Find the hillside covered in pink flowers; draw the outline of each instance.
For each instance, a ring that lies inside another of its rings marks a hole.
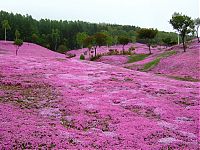
[[[25,43],[20,48],[17,56],[15,56],[15,46],[10,42],[0,41],[0,149],[82,149],[86,150],[99,149],[158,150],[174,149],[185,150],[198,150],[200,141],[199,136],[199,82],[191,82],[178,80],[164,76],[159,76],[153,73],[169,75],[179,76],[179,72],[190,75],[192,74],[194,78],[198,78],[199,64],[197,63],[199,58],[198,54],[199,50],[197,43],[192,44],[186,53],[180,53],[161,59],[159,64],[149,72],[141,72],[125,68],[119,64],[107,64],[100,62],[82,61],[72,58],[66,58],[65,55],[56,53],[35,44]],[[156,53],[152,55],[153,59],[163,53],[155,49]],[[111,58],[114,62],[122,59],[125,63],[124,57],[117,58]],[[144,61],[151,59],[147,57]],[[186,73],[182,71],[187,69]]]

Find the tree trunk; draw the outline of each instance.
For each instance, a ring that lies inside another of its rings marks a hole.
[[[124,51],[124,46],[126,45],[123,45],[123,56],[125,52]]]
[[[182,36],[182,39],[184,52],[186,52],[185,40],[185,36]]]
[[[16,56],[17,56],[19,48],[19,46],[17,46],[16,51]]]
[[[91,56],[90,57],[91,49],[87,49],[89,50],[89,60]]]
[[[57,39],[55,43],[55,48],[54,48],[56,52],[57,46]]]
[[[200,41],[198,33],[199,26],[198,25],[197,29],[196,33],[197,31],[197,35],[198,43],[200,43]]]
[[[5,42],[7,37],[6,36],[7,32],[6,34],[6,27],[5,30]]]
[[[96,52],[97,46],[95,46],[95,58],[96,56]]]
[[[151,49],[151,45],[150,44],[148,45],[149,49],[149,54],[152,54]]]

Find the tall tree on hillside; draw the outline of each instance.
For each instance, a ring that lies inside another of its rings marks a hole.
[[[158,30],[156,29],[151,29],[153,28],[149,29],[143,28],[144,29],[140,29],[138,32],[138,38],[142,40],[146,43],[149,48],[149,54],[152,54],[151,50],[151,46],[153,42],[153,40],[156,36],[158,32]]]
[[[95,58],[97,54],[96,49],[97,51],[97,46],[101,47],[102,46],[106,45],[107,37],[108,36],[102,33],[95,33],[97,34],[93,35],[93,40],[94,38],[93,44],[95,51]]]
[[[90,57],[91,50],[94,44],[94,38],[91,36],[87,37],[83,42],[83,45],[88,48],[89,55],[89,59]]]
[[[4,30],[5,34],[5,42],[7,38],[7,30],[10,30],[11,28],[9,24],[8,20],[3,20],[2,22],[2,26]]]
[[[196,30],[196,34],[198,41],[199,43],[200,41],[199,36],[198,31],[199,33],[200,20],[200,18],[196,18],[194,21],[196,29],[194,30]]]
[[[57,29],[52,29],[52,34],[51,34],[54,45],[54,49],[56,52],[57,48],[60,35],[59,34],[59,30]]]
[[[84,41],[88,36],[86,32],[79,32],[78,34],[77,32],[76,39],[76,40],[78,44],[81,48],[83,48],[84,42]]]
[[[130,41],[131,43],[131,39],[127,37],[123,36],[119,36],[118,39],[119,44],[122,44],[123,46],[123,54],[125,54],[125,51],[124,46],[128,44]]]
[[[178,31],[182,39],[184,52],[186,52],[185,38],[187,34],[191,33],[194,29],[194,24],[193,20],[189,17],[185,15],[183,15],[179,13],[174,13],[172,16],[172,17],[169,22],[173,27],[174,29]]]
[[[20,32],[17,30],[15,30],[15,38],[16,40],[19,39],[20,35]]]
[[[19,39],[15,39],[14,44],[15,46],[16,44],[16,56],[17,56],[19,48],[23,45],[23,40]]]

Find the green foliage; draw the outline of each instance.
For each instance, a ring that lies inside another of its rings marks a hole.
[[[84,41],[88,36],[89,35],[85,32],[80,32],[76,34],[76,40],[78,44],[82,49],[84,45]]]
[[[85,57],[82,53],[80,56],[80,60],[85,60]]]
[[[20,33],[17,29],[15,32],[15,39],[19,39],[20,35]]]
[[[33,42],[39,44],[40,43],[39,38],[39,36],[37,34],[33,33],[31,37],[31,42]]]
[[[65,53],[67,51],[67,47],[64,45],[59,45],[59,46],[57,51],[61,53]]]
[[[92,36],[87,37],[86,39],[84,39],[83,43],[85,47],[90,48],[93,46],[95,41],[94,42],[94,37]]]
[[[5,29],[6,29],[10,30],[11,28],[9,24],[8,20],[3,20],[2,23],[2,28]]]
[[[109,52],[107,52],[107,55],[118,55],[119,53],[120,52],[116,49],[109,49]]]
[[[19,47],[23,45],[23,40],[19,39],[15,39],[14,44],[15,46],[16,44],[16,56],[18,53]]]
[[[90,58],[90,61],[94,61],[100,58],[101,57],[103,56],[101,54],[97,54],[96,56]]]
[[[173,41],[171,37],[167,37],[163,39],[162,40],[165,46],[171,46],[176,44],[176,41]]]
[[[131,39],[127,37],[123,36],[119,36],[118,39],[118,43],[123,45],[127,45],[130,41],[131,43]]]
[[[16,39],[14,42],[15,45],[20,47],[21,46],[23,45],[23,40],[19,39]]]
[[[131,43],[131,39],[127,37],[123,36],[119,36],[118,39],[118,43],[123,45],[123,54],[125,54],[125,51],[124,46],[128,44],[130,41]]]
[[[143,28],[142,30],[141,28],[138,32],[138,34],[137,38],[144,41],[144,43],[146,43],[149,48],[149,54],[151,54],[151,51],[150,46],[156,42],[153,40],[156,36],[158,32],[158,30],[156,29],[151,29],[153,28],[149,29]]]
[[[160,58],[158,58],[154,60],[144,65],[144,66],[141,70],[141,71],[145,71],[145,72],[150,70],[156,66],[160,61]]]
[[[186,35],[192,32],[193,32],[194,28],[194,24],[193,20],[189,17],[185,15],[183,15],[179,13],[174,13],[172,16],[172,17],[169,22],[170,22],[170,23],[173,27],[176,31],[177,30],[180,35],[182,39],[183,44],[184,52],[186,51],[185,39]]]
[[[131,63],[143,60],[150,55],[148,54],[135,54],[137,55],[133,55],[129,56],[128,64],[129,63]]]
[[[200,80],[198,79],[193,78],[189,76],[182,77],[178,76],[168,76],[166,77],[172,78],[178,80],[184,81],[195,82],[200,82]]]
[[[143,39],[147,39],[147,40],[155,38],[155,37],[158,32],[157,28],[156,30],[152,29],[149,29],[143,28],[139,30],[138,33],[138,38]]]
[[[32,16],[28,15],[24,15],[9,13],[4,11],[0,11],[0,23],[4,20],[8,20],[9,24],[12,25],[11,31],[7,33],[7,40],[11,40],[15,39],[15,30],[19,31],[21,35],[20,37],[25,41],[30,42],[36,42],[36,43],[49,48],[53,50],[55,50],[55,39],[52,38],[52,30],[58,29],[59,33],[59,38],[57,41],[57,45],[56,47],[62,44],[66,45],[69,49],[75,49],[80,48],[80,44],[77,43],[76,36],[78,33],[82,33],[84,32],[89,35],[93,35],[100,32],[105,31],[107,32],[107,35],[111,36],[113,39],[112,45],[117,43],[117,36],[125,35],[129,37],[130,38],[135,38],[133,37],[134,31],[135,31],[139,29],[139,27],[131,26],[125,26],[113,24],[99,24],[91,23],[80,21],[66,21],[68,20],[61,21],[46,19],[37,20],[32,18]],[[0,33],[4,33],[4,29],[0,24]],[[4,39],[4,34],[0,34],[0,39]],[[33,34],[37,35],[35,39],[31,38]],[[110,45],[110,41],[109,44],[107,45]]]
[[[60,34],[58,29],[52,29],[52,33],[51,34],[52,40],[54,44],[54,50],[57,50],[58,41],[60,37]]]
[[[200,24],[200,18],[195,18],[197,19],[194,19],[195,28],[196,34],[198,41],[199,43],[200,41],[198,33]]]
[[[169,52],[165,52],[161,54],[154,60],[150,62],[145,64],[143,68],[142,67],[141,71],[148,71],[155,67],[160,61],[162,59],[176,54],[178,52],[174,51],[167,51]]]
[[[163,53],[158,56],[158,58],[164,58],[177,54],[177,51],[173,50],[172,51],[168,51]]]
[[[107,41],[107,35],[102,33],[97,33],[93,36],[94,40],[94,45],[96,45],[100,47],[101,46],[106,45]]]
[[[5,34],[4,32],[5,36],[5,42],[7,38],[7,30],[10,30],[11,28],[9,24],[8,20],[3,20],[2,23],[2,29],[3,27]]]

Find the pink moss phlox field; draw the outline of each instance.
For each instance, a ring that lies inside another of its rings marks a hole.
[[[130,43],[126,45],[125,46],[124,48],[126,52],[127,50],[128,52],[129,48],[133,47],[135,48],[134,53],[137,54],[148,54],[149,52],[148,47],[144,44],[136,43],[134,44]],[[114,45],[109,47],[105,46],[97,47],[97,54],[103,54],[108,53],[110,49],[115,50],[122,51],[122,47],[124,46],[121,45]],[[89,57],[89,55],[88,48],[83,48],[81,49],[75,50],[71,50],[66,53],[71,54],[75,54],[76,56],[75,58],[79,59],[81,54],[84,54],[84,52],[88,52],[87,53],[85,56],[87,60]],[[159,48],[163,49],[163,47],[162,46],[158,46],[160,47],[152,48],[152,52],[155,54],[160,52],[161,51],[157,49]],[[95,49],[91,50],[91,51],[95,51],[93,50]],[[91,54],[91,55],[95,55],[93,54],[95,53]],[[117,55],[116,57],[118,57]]]
[[[0,136],[0,149],[82,149],[86,150],[95,149],[112,149],[151,150],[169,149],[198,150],[199,134],[199,83],[195,82],[186,82],[157,76],[152,74],[130,70],[120,67],[98,62],[81,61],[74,59],[66,59],[64,55],[59,54],[31,43],[27,43],[20,48],[18,57],[13,51],[16,49],[8,42],[7,44],[0,42]]]
[[[189,77],[195,78],[196,79],[200,79],[200,54],[199,56],[200,48],[199,43],[196,41],[195,40],[192,44],[191,43],[185,53],[181,51],[181,52],[176,55],[172,56],[162,60],[161,61],[152,71],[153,73],[157,73],[174,76]]]
[[[115,56],[117,55],[114,55],[110,56],[103,56],[99,59],[96,61],[109,64],[119,66],[124,64],[127,63],[128,59],[128,56],[119,55]]]

